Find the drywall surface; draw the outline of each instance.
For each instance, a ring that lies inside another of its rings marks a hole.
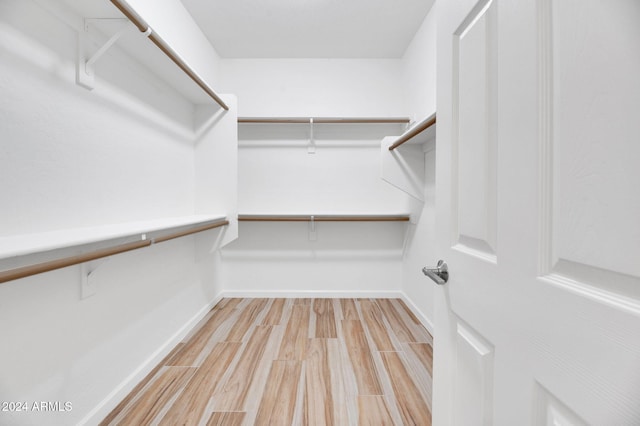
[[[429,116],[436,111],[436,32],[435,9],[438,4],[434,4],[407,49],[401,61],[402,88],[407,110],[412,121],[419,121]]]
[[[239,212],[246,214],[368,215],[375,214],[400,214],[409,212],[408,196],[380,180],[379,157],[379,142],[385,134],[397,134],[403,130],[399,125],[314,125],[314,139],[310,140],[309,125],[264,125],[242,124],[239,130]],[[222,253],[226,268],[225,291],[288,294],[310,292],[316,294],[343,292],[347,294],[399,291],[401,282],[401,265],[406,223],[356,223],[352,222],[311,224],[295,222],[267,223],[240,222],[240,238],[224,249]]]
[[[406,222],[354,223],[322,222],[313,225],[303,222],[240,222],[240,238],[223,249],[225,293],[234,294],[253,294],[257,296],[286,297],[340,296],[351,297],[359,295],[363,297],[391,294],[396,298],[401,286],[402,258],[402,248],[406,226]]]
[[[181,110],[190,106],[172,92],[154,93],[154,77],[141,67],[122,62],[120,55],[110,54],[101,59],[95,90],[89,91],[75,85],[76,31],[30,1],[11,0],[0,2],[0,201],[0,236],[194,214],[195,208],[194,125]],[[98,422],[207,310],[221,290],[215,270],[218,254],[210,252],[224,231],[220,229],[115,256],[91,266],[97,294],[80,300],[81,266],[74,266],[0,285],[0,401],[27,402],[26,411],[0,411],[0,424],[23,425],[63,425]],[[3,261],[0,270],[15,267],[18,262],[32,262],[36,257]],[[117,82],[138,86],[133,93]]]
[[[159,217],[193,214],[194,193],[193,148],[186,138],[171,132],[164,112],[144,104],[145,99],[135,98],[104,81],[92,92],[75,85],[75,32],[29,2],[8,1],[2,3],[1,40],[2,57],[0,111],[1,168],[0,175],[3,207],[0,211],[0,234],[7,235],[138,220]],[[144,110],[148,113],[144,116],[138,113]]]
[[[276,213],[342,214],[346,213],[361,214],[389,214],[404,213],[408,211],[407,196],[380,180],[379,143],[385,133],[397,133],[402,130],[397,126],[367,125],[314,125],[314,140],[309,141],[309,125],[257,125],[247,124],[240,127],[239,172],[239,210],[243,213]],[[309,153],[310,146],[315,152]]]
[[[237,94],[239,101],[239,116],[313,116],[317,117],[372,116],[406,116],[400,77],[401,71],[401,61],[397,59],[222,59],[219,64],[220,76],[219,83],[221,91]]]
[[[195,178],[195,210],[197,214],[216,215],[224,215],[230,223],[225,229],[220,245],[225,244],[237,238],[238,234],[237,216],[238,212],[238,136],[237,113],[237,98],[233,95],[220,95],[229,108],[227,112],[215,105],[200,105],[196,107],[196,138],[193,152],[194,156]]]
[[[220,57],[184,6],[180,0],[156,0],[152,2],[144,0],[128,0],[127,2],[153,29],[164,41],[180,54],[181,58],[202,78],[212,86],[219,93],[218,83]]]
[[[401,134],[404,127],[397,125],[313,125],[270,125],[241,125],[239,129],[239,212],[251,214],[392,214],[408,212],[407,197],[380,180],[379,143],[384,136]],[[254,223],[240,222],[239,239],[222,250],[225,269],[225,291],[261,294],[281,294],[398,291],[400,287],[402,250],[406,224],[388,224],[319,223],[310,236],[307,223]],[[294,117],[405,117],[400,60],[356,59],[223,59],[220,63],[221,90],[238,95],[239,116]]]
[[[432,322],[434,313],[434,299],[433,295],[435,283],[425,276],[421,271],[423,267],[434,268],[437,262],[437,256],[435,212],[435,148],[432,142],[424,154],[425,173],[424,203],[416,222],[409,225],[403,259],[402,290],[419,311],[429,330],[433,332]]]
[[[422,274],[421,270],[424,266],[435,267],[437,260],[435,209],[435,151],[437,143],[429,142],[424,146],[425,154],[417,152],[416,155],[424,155],[425,176],[424,203],[416,216],[418,220],[410,225],[407,235],[407,241],[404,252],[402,290],[419,311],[429,327],[434,315],[434,283]],[[402,58],[404,92],[410,117],[414,120],[422,120],[436,111],[436,30],[435,13],[436,3],[432,8]]]

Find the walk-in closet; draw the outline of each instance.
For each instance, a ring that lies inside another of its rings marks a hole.
[[[635,0],[407,0],[305,0],[0,0],[0,425],[443,425],[640,425],[640,173],[640,83],[640,4]]]

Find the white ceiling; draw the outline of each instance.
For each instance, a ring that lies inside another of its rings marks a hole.
[[[435,0],[181,0],[220,55],[226,58],[397,58],[401,57]]]

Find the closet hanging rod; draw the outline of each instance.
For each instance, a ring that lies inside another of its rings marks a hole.
[[[436,113],[430,116],[423,120],[400,136],[389,148],[389,152],[393,150],[405,143],[411,139],[429,128],[436,123]]]
[[[230,223],[226,220],[222,220],[166,235],[160,236],[154,239],[144,240],[121,244],[86,253],[75,255],[53,260],[29,265],[0,272],[0,283],[2,283],[67,267],[134,250],[188,235],[197,233],[227,225]]]
[[[317,222],[367,222],[380,221],[384,222],[389,221],[409,221],[410,217],[407,215],[267,215],[262,215],[242,214],[238,216],[238,221],[256,221],[279,222],[285,222],[289,221],[298,222],[308,222],[312,221]]]
[[[217,103],[225,110],[229,110],[229,108],[225,103],[205,81],[192,69],[186,63],[163,39],[153,32],[148,24],[122,0],[109,0],[142,32],[148,34],[149,39],[204,91]]]
[[[362,117],[345,117],[343,118],[333,117],[257,117],[238,117],[238,123],[264,124],[275,123],[292,123],[309,124],[313,119],[313,124],[397,124],[406,124],[410,122],[409,118],[397,117],[384,118]]]

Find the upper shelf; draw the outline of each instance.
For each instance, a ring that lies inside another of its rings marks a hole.
[[[408,142],[413,141],[420,143],[424,143],[432,137],[435,131],[435,127],[432,126],[436,123],[436,113],[434,113],[427,117],[409,129],[398,138],[388,149],[391,151]]]
[[[122,0],[110,0],[136,27],[139,31],[143,33],[170,59],[192,80],[209,96],[221,107],[225,110],[229,109],[222,99],[214,91],[182,58],[165,40],[152,30],[142,17],[141,17]]]
[[[237,217],[239,221],[258,221],[281,222],[287,222],[291,221],[296,222],[380,222],[403,221],[410,221],[409,215],[403,214],[397,214],[393,215],[389,214],[321,214],[317,215],[303,214],[241,214]]]
[[[238,117],[238,134],[239,142],[245,146],[279,146],[283,143],[298,143],[303,142],[308,144],[310,153],[314,152],[316,142],[325,147],[338,145],[343,146],[351,145],[360,147],[369,145],[376,146],[381,138],[388,135],[398,135],[402,133],[411,120],[405,117]]]
[[[4,259],[54,250],[78,246],[121,238],[136,236],[159,231],[163,231],[190,226],[198,226],[211,222],[224,219],[224,215],[217,216],[203,215],[193,215],[191,216],[174,217],[152,220],[131,222],[90,227],[68,229],[4,237],[0,237],[0,259]]]
[[[167,28],[174,30],[194,45],[201,46],[191,33],[187,34],[178,29],[190,24],[181,16],[168,16],[177,21],[162,26],[155,20],[149,17],[150,24],[124,0],[62,0],[55,2],[38,2],[54,16],[78,31],[80,43],[77,58],[76,83],[89,89],[93,89],[96,75],[107,81],[139,96],[143,94],[153,100],[167,96],[177,96],[194,105],[203,105],[212,104],[212,100],[223,109],[229,108],[206,80],[195,69],[203,70],[202,64],[194,60],[194,54],[182,45],[174,45],[175,38]],[[208,55],[203,44],[202,50],[198,48],[198,57],[204,58],[201,62],[205,64],[211,55],[212,59],[215,54]],[[135,80],[139,75],[145,80],[142,84]],[[145,101],[151,105],[156,106],[154,102],[144,97]],[[151,95],[146,93],[147,86],[152,86]],[[118,61],[129,61],[115,65],[114,58]],[[124,76],[135,76],[133,82]],[[104,61],[100,59],[107,56],[112,58]],[[125,71],[122,75],[115,71]],[[152,47],[150,41],[158,47]]]
[[[407,124],[411,121],[407,118],[401,117],[238,117],[238,123],[241,124],[314,124]]]

